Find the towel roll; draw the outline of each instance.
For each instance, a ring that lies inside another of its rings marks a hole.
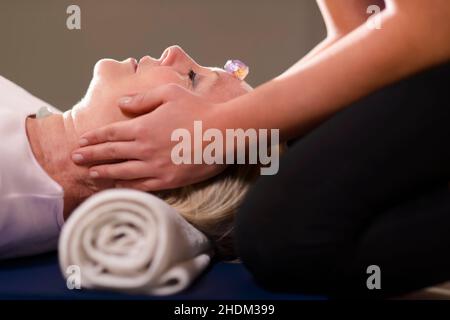
[[[168,295],[182,291],[209,265],[211,257],[211,246],[206,236],[191,225],[173,208],[162,200],[151,194],[127,189],[115,189],[101,192],[90,197],[75,210],[63,227],[59,242],[59,261],[62,272],[67,277],[66,272],[71,265],[79,267],[82,288],[106,289],[132,293],[139,293],[157,295]]]

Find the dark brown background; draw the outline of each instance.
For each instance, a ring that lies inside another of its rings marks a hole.
[[[248,80],[254,87],[281,73],[301,57],[325,36],[324,27],[315,0],[165,0],[80,0],[76,1],[56,0],[0,0],[0,74],[22,86],[35,95],[62,109],[68,109],[83,96],[91,78],[93,66],[97,60],[107,57],[121,60],[130,57],[139,58],[147,54],[158,57],[168,45],[179,44],[202,65],[222,67],[227,58],[239,58],[251,65],[251,73]],[[82,28],[79,32],[66,29],[66,8],[73,3],[81,7]]]

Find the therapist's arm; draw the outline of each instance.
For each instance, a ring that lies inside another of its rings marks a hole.
[[[420,0],[401,0],[393,2],[393,5],[380,15],[381,29],[370,29],[364,24],[326,49],[298,66],[295,72],[288,72],[244,96],[230,102],[228,111],[229,117],[227,123],[234,123],[244,128],[280,128],[284,140],[300,136],[343,108],[353,102],[380,88],[428,67],[447,61],[450,57],[450,46],[447,40],[450,35],[447,18],[450,10],[450,3],[440,0],[433,0],[426,3]]]
[[[204,126],[224,130],[228,128],[279,128],[283,140],[301,136],[332,115],[356,100],[382,87],[423,69],[448,60],[450,56],[448,21],[450,3],[445,0],[430,0],[425,3],[421,0],[398,0],[380,15],[382,29],[371,29],[363,25],[304,63],[295,71],[277,78],[246,95],[220,105],[210,104],[175,86],[166,86],[147,93],[144,100],[140,100],[149,110],[158,107],[156,111],[133,120],[126,125],[112,125],[84,135],[89,144],[112,142],[111,146],[116,154],[120,154],[120,145],[113,142],[121,140],[127,130],[135,130],[137,139],[144,147],[129,157],[140,161],[117,165],[102,165],[91,168],[101,177],[109,177],[119,170],[129,172],[139,170],[143,179],[131,182],[127,186],[150,190],[154,190],[185,185],[204,179],[214,174],[215,166],[175,166],[170,159],[170,152],[173,146],[169,138],[172,131],[178,128],[192,128],[192,119],[202,119]],[[75,151],[84,154],[86,164],[91,160],[95,145]],[[129,110],[142,108],[131,103]],[[154,152],[141,152],[146,149]]]
[[[372,13],[368,12],[368,7],[375,5],[382,11],[385,7],[384,0],[348,0],[344,1],[340,0],[317,0],[318,5],[326,28],[326,38],[316,46],[305,56],[285,72],[286,75],[295,72],[305,62],[306,62],[328,48],[363,24],[367,22],[370,17],[374,17]]]

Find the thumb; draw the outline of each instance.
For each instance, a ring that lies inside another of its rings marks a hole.
[[[171,84],[155,88],[151,90],[132,96],[123,97],[123,98],[119,100],[119,107],[125,112],[136,114],[142,114],[150,112],[154,110],[165,103],[177,99],[185,93],[185,89],[180,86]]]
[[[148,94],[138,94],[133,96],[128,96],[122,97],[119,101],[119,106],[122,110],[122,111],[134,114],[144,114],[152,111],[157,108],[160,104],[156,104],[156,101],[152,101],[148,98]]]

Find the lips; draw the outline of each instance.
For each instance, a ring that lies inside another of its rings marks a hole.
[[[142,57],[139,61],[139,64],[142,64],[146,62],[144,61],[149,61],[156,60],[154,59],[147,55],[147,56]]]
[[[170,48],[167,48],[158,60],[147,55],[147,56],[142,57],[139,61],[139,62],[135,59],[130,58],[132,64],[135,69],[135,72],[139,72],[138,71],[141,67],[145,65],[154,66],[162,66],[170,63],[171,56],[170,52],[171,52]]]
[[[134,58],[130,58],[130,62],[135,72],[137,72],[138,67],[138,63],[136,59]]]

